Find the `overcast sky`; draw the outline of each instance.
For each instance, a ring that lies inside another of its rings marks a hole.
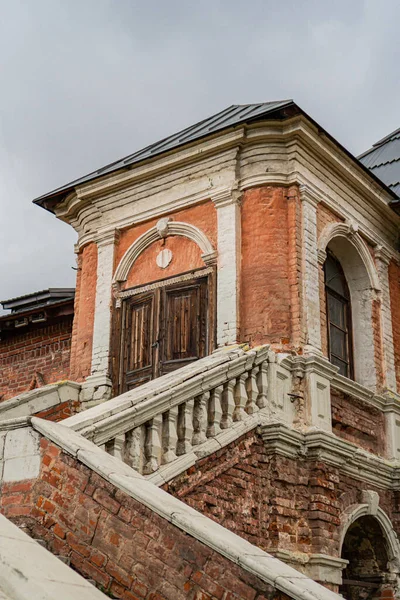
[[[210,115],[230,105],[292,98],[355,155],[400,125],[400,46],[399,42],[400,6],[399,0],[197,0],[0,0],[0,300],[50,287],[75,286],[73,243],[77,240],[74,230],[31,202],[33,198]]]

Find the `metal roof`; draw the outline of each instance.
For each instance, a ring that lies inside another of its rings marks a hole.
[[[400,128],[393,132],[376,143],[370,149],[359,156],[359,160],[375,175],[389,187],[396,195],[400,196]]]
[[[69,300],[73,300],[75,295],[75,288],[48,288],[50,289],[40,291],[6,300],[0,301],[0,303],[3,307],[4,310],[11,310],[12,314],[45,306],[48,306],[57,303]]]
[[[69,183],[35,199],[34,203],[54,213],[54,207],[69,193],[77,186],[122,169],[128,169],[133,165],[152,158],[226,129],[235,127],[242,124],[269,119],[284,119],[299,114],[304,115],[354,161],[367,172],[396,199],[396,194],[371,170],[361,163],[345,148],[307,114],[292,100],[284,100],[256,104],[240,105],[233,105],[208,118],[188,127],[183,130],[146,147],[136,152]]]
[[[280,109],[291,106],[295,106],[293,100],[285,100],[245,105],[233,105],[208,118],[188,127],[181,131],[148,146],[136,152],[99,169],[35,199],[33,202],[45,208],[45,200],[52,197],[66,194],[76,186],[121,169],[126,168],[134,164],[154,157],[222,130],[262,118]]]

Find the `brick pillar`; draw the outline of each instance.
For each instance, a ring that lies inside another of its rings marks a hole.
[[[319,272],[317,238],[317,206],[320,200],[312,190],[307,185],[300,185],[300,198],[302,202],[302,223],[303,259],[303,295],[304,299],[303,306],[304,323],[305,327],[306,337],[305,353],[312,354],[322,354],[321,349],[320,301],[319,294]]]
[[[396,379],[394,353],[393,333],[390,294],[388,269],[391,257],[387,251],[380,246],[375,249],[375,254],[376,262],[381,289],[381,321],[383,345],[383,355],[384,363],[383,367],[384,381],[384,385],[390,390],[396,392]]]
[[[236,343],[238,339],[239,317],[239,294],[240,252],[241,227],[240,218],[240,207],[237,192],[227,189],[213,195],[212,199],[217,209],[218,237],[218,266],[217,289],[217,343],[219,347]]]
[[[99,231],[97,240],[98,254],[96,291],[91,372],[83,385],[81,399],[86,408],[110,398],[112,383],[109,376],[109,365],[111,318],[112,284],[114,261],[114,248],[117,234],[117,230],[103,232]]]

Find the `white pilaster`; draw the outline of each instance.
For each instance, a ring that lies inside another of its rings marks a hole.
[[[381,320],[384,358],[384,369],[385,383],[387,388],[392,391],[397,391],[394,353],[394,349],[392,321],[390,295],[388,269],[391,257],[385,249],[379,246],[375,250],[376,262],[381,289]]]
[[[116,235],[116,230],[106,232],[104,235],[99,234],[97,245],[98,247],[98,256],[97,277],[94,324],[92,356],[91,376],[97,375],[108,375],[109,369],[110,336],[111,320],[112,285],[114,254],[114,247]]]
[[[304,323],[306,331],[306,338],[305,353],[321,354],[321,336],[320,313],[319,282],[319,271],[317,237],[317,206],[320,200],[308,186],[300,185],[300,198],[302,202],[302,229],[303,251],[303,289]]]
[[[221,346],[235,344],[238,339],[239,315],[239,287],[241,244],[241,234],[240,207],[237,192],[230,190],[224,190],[211,197],[217,209],[218,243],[217,303],[217,345]]]

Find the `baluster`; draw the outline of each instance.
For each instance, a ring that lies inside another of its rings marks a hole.
[[[248,400],[246,405],[245,410],[248,415],[254,414],[254,413],[259,411],[259,408],[256,403],[258,395],[258,389],[256,380],[257,376],[258,367],[253,369],[249,372],[248,377],[246,383],[246,388]]]
[[[121,460],[123,460],[123,455],[125,443],[125,434],[119,434],[110,440],[106,443],[106,452],[113,456],[117,457]]]
[[[163,451],[162,460],[163,465],[177,459],[176,450],[178,437],[176,425],[178,413],[178,406],[172,408],[163,415],[163,423],[162,446]]]
[[[144,474],[149,474],[157,470],[159,466],[159,461],[161,453],[161,445],[159,433],[159,429],[162,423],[162,415],[156,415],[147,425],[145,448],[146,462],[144,469]]]
[[[140,472],[141,460],[142,455],[143,433],[143,426],[140,426],[127,433],[127,445],[126,460],[129,466],[136,470]]]
[[[195,400],[194,415],[193,421],[194,429],[192,445],[197,445],[203,443],[207,439],[206,435],[207,423],[207,406],[210,395],[210,392],[206,392],[198,396]]]
[[[257,400],[257,406],[261,409],[267,407],[268,379],[268,374],[267,376],[268,365],[267,361],[263,361],[260,365],[259,370],[257,376],[257,385],[259,393]]]
[[[229,428],[232,424],[233,420],[233,414],[235,407],[234,394],[234,390],[236,383],[236,379],[232,379],[225,384],[223,388],[222,399],[222,403],[223,415],[221,421],[221,428],[225,429]]]
[[[243,421],[246,417],[245,407],[247,403],[248,397],[247,399],[246,386],[245,384],[248,374],[244,373],[237,378],[234,393],[235,403],[235,407],[233,415],[233,421]]]
[[[180,455],[186,454],[192,450],[193,423],[194,398],[179,406],[178,419],[178,439],[177,454]]]
[[[211,396],[209,401],[208,416],[208,420],[207,437],[213,437],[217,435],[221,430],[222,406],[222,398],[223,386],[219,386],[211,391]]]

